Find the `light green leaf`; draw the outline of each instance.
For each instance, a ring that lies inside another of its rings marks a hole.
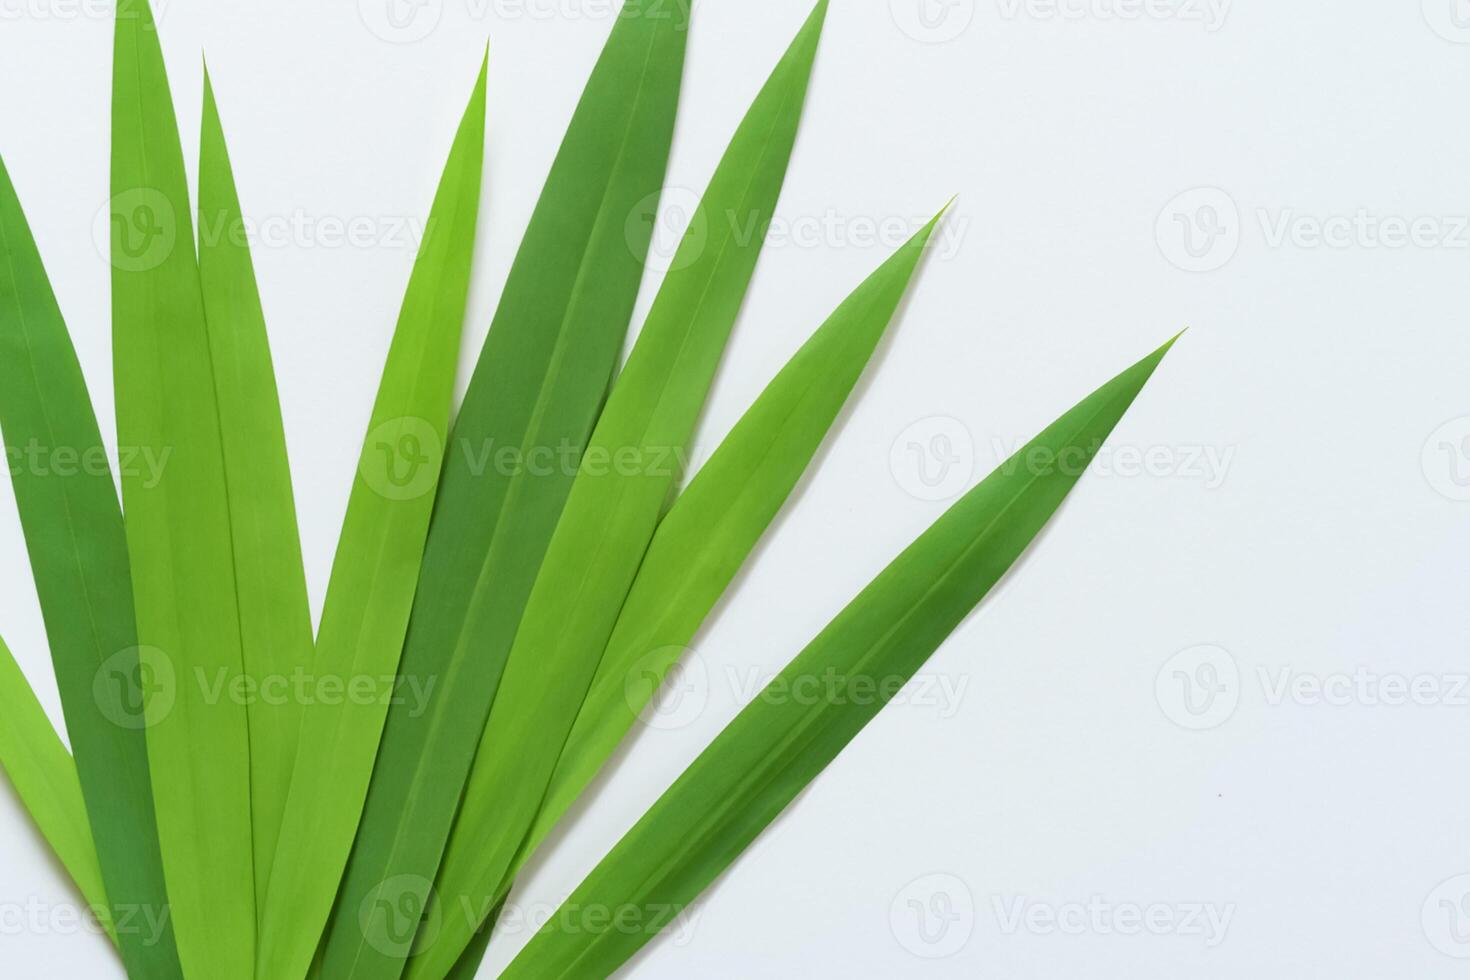
[[[675,462],[683,457],[747,289],[786,174],[826,11],[825,0],[816,8],[748,112],[720,164],[597,426],[529,597],[475,761],[435,888],[441,909],[449,909],[410,967],[409,977],[438,977],[449,970],[467,946],[479,922],[462,910],[493,907],[536,815],[559,756],[655,529],[681,473]]]
[[[1168,350],[1167,344],[1084,400],[962,499],[881,574],[721,734],[572,894],[564,910],[599,909],[608,913],[606,926],[596,926],[583,916],[556,914],[502,975],[503,980],[552,980],[610,976],[648,941],[660,925],[692,903],[820,773],[898,691],[892,680],[911,678],[1025,550],[1055,512]],[[778,693],[797,689],[820,690],[819,699],[791,698]]]
[[[91,827],[86,846],[95,844],[107,891],[117,905],[149,912],[166,926],[156,939],[125,930],[120,949],[127,967],[134,976],[178,977],[180,971],[170,920],[164,916],[168,903],[150,785],[148,750],[136,711],[142,704],[132,590],[123,520],[105,449],[77,357],[18,198],[5,167],[0,160],[0,414],[12,476],[69,731],[78,758],[64,765],[82,781]]]
[[[779,373],[681,495],[653,539],[560,760],[545,801],[515,866],[517,871],[594,778],[635,722],[800,480],[864,370],[898,308],[941,213],[854,291]]]
[[[625,218],[652,195],[655,200],[664,179],[681,81],[688,25],[682,2],[629,0],[614,28],[582,97],[529,225],[451,438],[399,673],[418,688],[390,710],[359,833],[328,936],[323,976],[334,978],[398,977],[434,874],[528,593],[575,475],[575,457],[589,437],[617,362],[638,290],[652,228]]]
[[[156,26],[146,0],[124,0],[118,6],[114,62],[111,233],[115,389],[127,537],[134,581],[150,764],[165,873],[184,973],[220,980],[250,980],[255,958],[256,906],[251,840],[250,749],[246,707],[233,693],[242,675],[242,652],[219,420],[181,146]]]
[[[402,652],[441,466],[469,284],[481,186],[486,97],[486,66],[482,67],[446,164],[389,352],[340,539],[317,642],[315,680],[340,694],[311,699],[307,705],[278,847],[268,889],[258,975],[261,980],[283,980],[305,976],[321,941],[358,826]]]
[[[206,68],[200,160],[199,225],[199,263],[222,436],[245,671],[259,694],[249,699],[252,816],[256,891],[263,896],[274,857],[300,731],[302,707],[295,698],[269,694],[289,689],[312,661],[313,635],[279,399],[255,273],[214,90]]]
[[[0,768],[6,772],[20,799],[90,907],[116,942],[116,935],[76,765],[46,715],[25,676],[4,643],[0,639]]]

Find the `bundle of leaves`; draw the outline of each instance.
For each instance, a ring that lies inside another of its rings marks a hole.
[[[462,405],[453,396],[481,196],[487,74],[483,65],[449,155],[402,306],[354,482],[320,622],[313,633],[279,400],[248,240],[226,233],[243,219],[217,105],[206,73],[196,224],[158,34],[146,0],[122,3],[116,24],[111,187],[114,370],[118,445],[169,460],[160,474],[123,468],[120,495],[107,467],[11,469],[64,710],[69,752],[10,654],[0,645],[0,763],[134,978],[438,980],[474,976],[516,876],[623,741],[809,468],[896,314],[942,213],[861,282],[773,379],[692,480],[669,462],[684,458],[749,285],[788,170],[828,4],[819,3],[755,99],[718,166],[627,359],[620,364],[653,227],[628,217],[657,207],[672,142],[690,15],[686,2],[626,0],[568,130],[526,232]],[[568,908],[619,910],[595,923],[555,915],[503,975],[536,980],[609,976],[668,923],[628,919],[690,905],[899,691],[872,678],[910,678],[1013,564],[1054,513],[1163,357],[1168,344],[1097,389],[957,503],[874,579],[772,682],[782,690],[821,677],[822,698],[755,697],[569,897]],[[103,441],[70,337],[8,173],[0,167],[0,420],[8,450],[54,446],[105,461]],[[483,466],[481,446],[510,447],[521,462],[574,446],[571,465]]]

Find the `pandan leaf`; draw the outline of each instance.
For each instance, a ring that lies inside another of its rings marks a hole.
[[[674,912],[687,908],[792,801],[897,693],[896,679],[910,679],[1023,552],[1048,521],[1169,349],[1166,345],[1091,395],[963,498],[880,575],[725,730],[573,893],[566,904],[502,974],[503,980],[545,980],[611,976]],[[817,699],[784,697],[780,692],[807,689],[823,693]],[[573,913],[587,908],[609,913],[597,921]]]
[[[396,678],[441,466],[469,285],[483,168],[487,58],[461,122],[429,218],[392,343],[353,488],[324,607],[313,675],[338,695],[313,698],[305,713],[282,829],[268,888],[258,977],[271,980],[305,976],[320,943],[357,831],[390,699],[400,691]]]
[[[252,816],[256,891],[264,896],[281,826],[303,711],[298,699],[290,694],[296,679],[311,663],[314,643],[281,411],[263,313],[236,187],[212,85],[206,68],[199,176],[199,263],[222,436],[245,672],[257,690],[249,702]]]
[[[5,644],[0,639],[0,769],[4,770],[24,805],[92,911],[106,927],[115,944],[117,939],[77,767],[44,711],[27,680]]]
[[[150,782],[148,751],[140,715],[139,661],[126,537],[111,470],[78,359],[12,182],[0,160],[0,422],[67,723],[78,761],[65,760],[66,771],[80,777],[91,825],[86,847],[95,847],[108,894],[119,907],[147,911],[162,921],[168,905]],[[179,976],[179,963],[170,926],[153,941],[126,930],[120,950],[133,976]]]
[[[219,419],[183,157],[156,26],[147,0],[123,0],[117,14],[114,62],[111,233],[115,389],[127,538],[133,573],[151,774],[167,885],[184,973],[226,980],[250,980],[255,958],[256,908],[251,840],[250,755],[247,710],[238,694],[242,671],[241,640]]]
[[[524,603],[575,475],[575,460],[592,429],[619,357],[639,286],[652,228],[626,220],[641,203],[658,196],[665,175],[680,87],[687,34],[686,5],[662,0],[629,0],[609,38],[571,123],[525,235],[450,441],[400,670],[407,679],[437,679],[426,701],[413,697],[391,707],[358,837],[328,937],[323,968],[325,977],[398,977],[439,861]]]
[[[475,760],[435,888],[444,913],[433,941],[425,939],[409,971],[410,977],[437,977],[455,965],[479,923],[463,910],[491,907],[534,820],[558,758],[650,540],[680,475],[679,467],[748,286],[786,174],[826,10],[822,0],[754,102],[720,164],[597,426],[529,597]]]
[[[560,759],[546,799],[516,863],[516,872],[577,799],[621,742],[735,576],[805,472],[860,377],[899,306],[941,213],[856,289],[788,363],[746,413],[680,497],[656,533]]]

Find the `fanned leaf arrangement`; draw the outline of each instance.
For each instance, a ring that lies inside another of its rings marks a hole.
[[[196,228],[158,31],[146,0],[120,0],[114,48],[110,227],[114,359],[122,507],[77,357],[16,193],[0,162],[0,420],[74,758],[9,651],[0,643],[0,764],[135,980],[471,980],[518,874],[617,749],[807,472],[899,310],[943,212],[864,280],[773,379],[686,488],[683,462],[749,288],[790,167],[829,3],[818,2],[741,121],[664,276],[625,364],[618,364],[638,296],[670,156],[692,14],[688,0],[626,0],[586,86],[526,230],[462,406],[451,404],[479,220],[489,65],[486,58],[450,150],[403,300],[351,491],[318,631],[313,637],[285,433],[262,301],[214,87],[205,71]],[[574,892],[568,905],[616,911],[605,929],[555,916],[503,975],[530,980],[601,978],[617,972],[669,919],[647,914],[690,905],[841,752],[981,600],[1045,525],[1159,364],[1168,344],[1084,400],[959,502],[866,588],[773,682],[780,689],[821,678],[822,698],[756,697]]]

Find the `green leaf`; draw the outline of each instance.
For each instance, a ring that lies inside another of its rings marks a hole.
[[[262,307],[232,169],[212,85],[206,67],[199,178],[199,264],[222,437],[245,672],[258,692],[248,702],[255,881],[257,894],[264,895],[282,821],[303,711],[296,697],[283,696],[312,662],[313,636],[282,417]]]
[[[156,26],[146,0],[119,3],[114,60],[111,229],[115,390],[127,539],[133,574],[142,677],[148,689],[144,718],[164,868],[184,973],[226,980],[249,980],[254,971],[256,915],[251,842],[250,751],[246,707],[232,693],[242,674],[242,654],[220,429],[183,158]]]
[[[681,2],[631,0],[618,20],[583,95],[525,235],[450,441],[400,670],[409,683],[433,678],[438,682],[390,709],[357,841],[327,940],[324,977],[398,977],[418,923],[415,915],[396,921],[400,909],[421,909],[439,862],[524,604],[576,472],[561,450],[584,447],[606,395],[636,299],[652,228],[625,220],[641,203],[657,197],[665,175],[682,75],[688,22]]]
[[[897,692],[896,679],[909,680],[1025,550],[1051,517],[1168,350],[1166,345],[1091,395],[963,498],[880,575],[730,725],[608,855],[502,975],[502,980],[549,980],[613,975],[676,912],[687,908],[789,804],[819,774]],[[818,699],[792,698],[779,693],[802,689],[819,690]],[[607,926],[571,912],[595,909]]]
[[[0,160],[0,422],[67,723],[78,761],[64,763],[81,781],[96,847],[107,890],[117,905],[162,919],[168,904],[150,784],[148,748],[136,709],[141,705],[137,640],[126,537],[108,459],[76,354],[6,166]],[[180,970],[171,927],[149,944],[133,932],[125,933],[120,951],[133,976],[178,976]]]
[[[517,872],[596,775],[636,721],[802,477],[860,377],[899,306],[941,213],[854,291],[790,361],[746,413],[678,500],[655,534],[560,760],[546,799],[516,863]]]
[[[483,167],[487,61],[481,70],[449,156],[409,285],[381,382],[340,539],[317,642],[315,679],[322,696],[309,699],[266,902],[259,969],[260,980],[304,977],[321,941],[358,827],[390,699],[399,688],[395,682],[440,472],[469,285]]]
[[[750,281],[784,180],[797,131],[826,10],[825,0],[814,11],[750,109],[721,162],[598,423],[528,599],[480,745],[435,888],[443,915],[432,940],[426,935],[408,976],[439,977],[454,965],[476,929],[479,918],[463,911],[493,906],[538,811],[557,761],[651,538],[680,475],[676,461],[684,455]]]
[[[6,772],[20,799],[90,907],[116,942],[110,908],[76,765],[46,715],[27,680],[5,644],[0,639],[0,768]]]

